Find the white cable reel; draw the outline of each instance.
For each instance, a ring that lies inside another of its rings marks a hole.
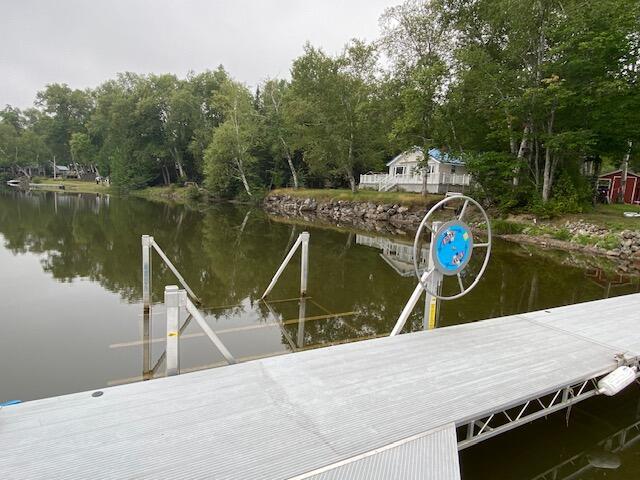
[[[489,219],[485,211],[477,201],[465,195],[455,195],[444,199],[433,206],[425,216],[420,224],[415,237],[413,249],[413,261],[415,274],[422,288],[430,295],[442,300],[451,300],[459,298],[470,292],[479,282],[488,264],[492,243],[491,227]],[[470,226],[462,220],[470,204],[476,206],[484,218],[487,228],[487,243],[474,243],[473,235]],[[445,296],[431,290],[427,281],[436,270],[444,276],[457,276],[460,292],[454,295]],[[431,226],[431,220],[435,212],[449,203],[464,200],[462,208],[454,220],[445,222],[434,232]],[[483,263],[474,281],[468,287],[464,286],[461,274],[468,264],[472,256],[473,251],[478,248],[485,248]],[[431,232],[433,245],[431,246],[430,253],[433,266],[422,272],[418,265],[418,260],[420,237],[425,228]]]

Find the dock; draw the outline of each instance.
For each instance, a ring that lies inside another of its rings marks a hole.
[[[99,397],[86,392],[28,402],[0,409],[0,470],[4,479],[212,479],[385,479],[389,478],[459,480],[458,451],[523,424],[597,395],[597,380],[621,365],[636,365],[640,355],[640,294],[625,296],[431,330],[294,353],[175,376],[103,389]]]

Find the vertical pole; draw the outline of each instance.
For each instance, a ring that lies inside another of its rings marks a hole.
[[[426,292],[425,293],[425,316],[423,320],[423,325],[424,329],[431,329],[435,328],[437,315],[439,307],[440,300]],[[428,265],[427,271],[428,270],[434,269],[433,253],[436,234],[442,225],[441,221],[436,221],[432,223],[432,232],[429,250]],[[434,270],[432,274],[428,280],[428,284],[431,291],[440,294],[443,277],[439,271]]]
[[[166,356],[166,376],[172,376],[179,373],[179,340],[180,318],[180,309],[186,306],[186,291],[178,289],[178,286],[173,285],[165,287],[164,300],[165,302],[167,325]]]
[[[301,237],[302,241],[301,246],[301,272],[300,291],[301,297],[305,296],[307,291],[308,271],[308,256],[309,240],[310,234],[307,232],[302,232]]]
[[[148,235],[142,235],[142,242],[142,294],[143,306],[146,313],[150,309],[151,299],[151,248],[153,241],[153,237]]]
[[[151,332],[152,328],[151,323],[152,318],[151,307],[151,270],[152,266],[151,261],[151,245],[154,238],[147,235],[142,235],[142,273],[143,279],[142,283],[143,311],[143,323],[142,327],[143,345],[142,373],[143,379],[147,379],[150,375],[151,367]]]
[[[297,335],[297,346],[300,350],[304,347],[304,334],[305,326],[306,308],[306,304],[307,298],[301,297],[299,301],[299,319]]]

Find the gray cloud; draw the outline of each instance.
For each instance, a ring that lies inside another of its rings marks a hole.
[[[46,84],[55,82],[66,83],[75,88],[94,87],[119,72],[158,73],[172,72],[184,77],[189,70],[200,71],[222,64],[236,78],[253,86],[267,77],[287,76],[292,59],[301,54],[303,44],[307,40],[331,53],[340,51],[345,42],[354,37],[372,40],[378,36],[378,19],[386,7],[396,4],[401,0],[146,0],[62,0],[56,1],[0,0],[0,105],[9,104],[24,107],[31,105],[37,91]]]

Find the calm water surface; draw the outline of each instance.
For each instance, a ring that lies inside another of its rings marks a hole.
[[[129,198],[37,192],[29,194],[11,191],[0,194],[0,401],[15,399],[27,400],[104,387],[163,375],[165,323],[162,303],[163,286],[177,282],[155,255],[153,266],[153,306],[150,320],[145,324],[141,302],[140,235],[152,234],[201,299],[208,321],[237,359],[249,359],[388,334],[414,287],[406,238],[389,238],[343,230],[301,226],[271,219],[258,209],[228,205],[212,207],[205,212]],[[631,389],[619,397],[590,399],[572,410],[568,423],[564,411],[462,452],[463,479],[525,479],[532,478],[627,479],[640,477],[640,446],[630,445],[621,450],[616,440],[627,427],[626,439],[639,435],[640,409],[638,390]],[[488,270],[477,288],[464,298],[442,305],[436,326],[445,326],[640,291],[639,278],[614,275],[589,265],[590,261],[567,254],[497,242]],[[298,299],[299,273],[298,263],[290,265],[274,290],[269,305],[258,301],[286,252],[303,229],[311,232],[309,292],[302,323]],[[182,336],[180,365],[183,372],[218,365],[224,360],[195,325],[187,324]],[[422,329],[422,315],[418,307],[407,329]],[[456,285],[445,285],[445,291],[454,292]],[[150,341],[142,341],[148,327]],[[615,468],[595,468],[590,463]]]

